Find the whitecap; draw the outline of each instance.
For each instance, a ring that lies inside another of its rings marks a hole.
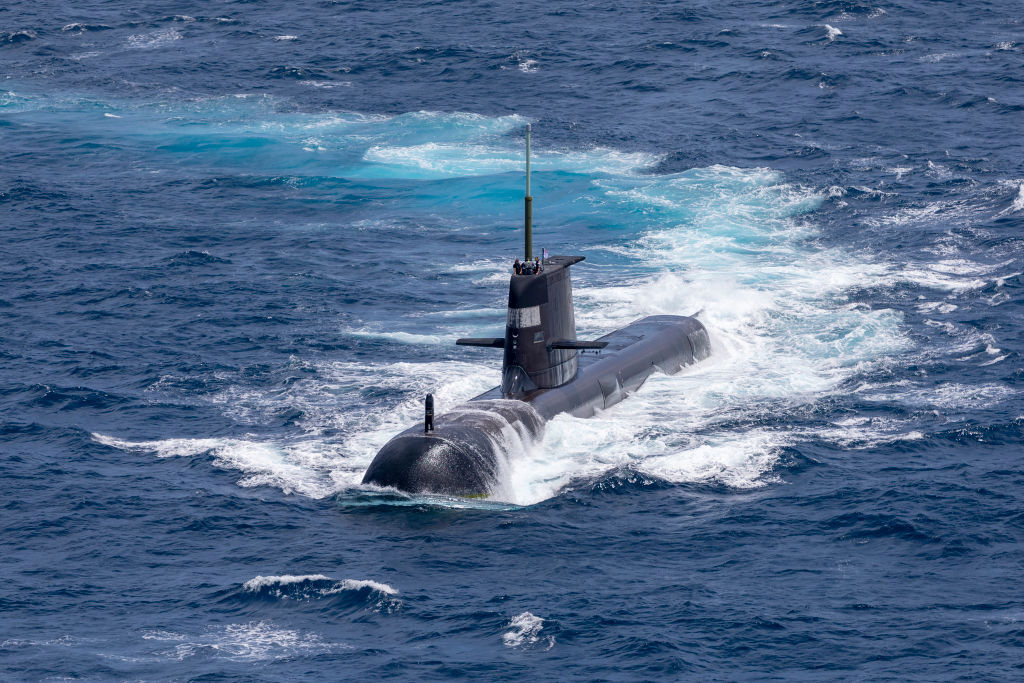
[[[891,275],[882,279],[891,282],[910,282],[923,287],[958,292],[981,289],[989,284],[990,280],[985,276],[1010,262],[999,264],[986,264],[976,263],[963,259],[943,259],[938,261],[917,263],[907,263],[900,267],[891,267]]]
[[[928,313],[937,312],[943,314],[948,314],[958,310],[958,305],[943,301],[927,301],[917,304],[916,310],[921,313]]]
[[[338,585],[332,592],[348,591],[357,591],[366,589],[389,596],[394,596],[398,595],[398,590],[389,585],[371,580],[362,580],[344,579]]]
[[[332,89],[342,87],[350,87],[354,84],[350,81],[330,81],[310,79],[305,79],[298,82],[303,86],[325,89]]]
[[[324,146],[324,142],[320,138],[310,137],[302,140],[303,148],[304,151],[313,152],[320,152],[327,151],[327,147]]]
[[[142,49],[150,49],[160,47],[181,39],[182,35],[177,29],[167,28],[143,34],[134,34],[128,36],[127,43],[129,48]]]
[[[896,443],[918,441],[924,439],[924,434],[914,429],[908,429],[906,421],[894,418],[874,417],[858,417],[832,422],[830,426],[818,427],[801,431],[801,435],[805,438],[823,441],[844,449],[868,449]]]
[[[309,574],[305,575],[260,575],[246,581],[241,588],[248,592],[259,592],[269,589],[275,589],[280,596],[280,589],[299,584],[330,582],[330,586],[320,588],[317,592],[323,596],[339,593],[345,591],[358,591],[368,589],[373,592],[388,596],[398,596],[398,590],[387,584],[371,580],[365,580],[347,579],[336,581],[323,574]]]
[[[1021,183],[1018,187],[1017,193],[1009,206],[1005,209],[995,216],[1000,217],[1019,212],[1024,211],[1024,183]]]
[[[0,648],[31,647],[49,646],[68,647],[81,643],[82,639],[68,634],[51,639],[41,640],[18,638],[13,638],[0,641]]]
[[[992,383],[976,385],[970,385],[954,382],[943,383],[933,386],[922,386],[909,382],[905,384],[886,388],[881,390],[862,394],[865,400],[939,409],[954,414],[960,414],[965,410],[972,410],[994,406],[1015,395],[1014,390],[1009,386],[999,383]]]
[[[947,52],[943,53],[935,53],[923,56],[918,59],[922,62],[937,63],[949,59],[955,58],[960,56],[960,54],[955,52]]]
[[[677,483],[718,483],[737,490],[759,488],[778,481],[778,477],[771,474],[778,462],[781,449],[793,438],[789,435],[762,430],[753,430],[743,433],[722,433],[712,436],[695,448],[685,448],[677,452],[649,457],[637,464],[638,469],[666,481]]]
[[[899,166],[894,167],[888,168],[885,171],[893,174],[897,176],[897,180],[901,180],[903,176],[914,171],[913,167]]]
[[[280,586],[286,586],[292,584],[303,583],[311,581],[330,581],[329,577],[322,574],[311,574],[309,575],[303,575],[257,576],[247,581],[243,585],[243,590],[251,592],[256,592],[269,587]]]
[[[540,644],[546,645],[545,650],[550,650],[555,644],[554,636],[547,636],[542,639],[540,635],[543,628],[544,619],[536,616],[529,612],[524,612],[512,618],[507,627],[507,631],[502,634],[502,641],[508,648],[518,648]]]

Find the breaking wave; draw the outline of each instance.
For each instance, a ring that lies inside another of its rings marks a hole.
[[[308,597],[312,595],[324,596],[336,594],[346,591],[375,593],[384,596],[398,596],[398,591],[389,585],[370,580],[362,580],[346,579],[338,581],[321,574],[303,575],[257,576],[245,582],[242,586],[243,591],[276,598],[293,597]]]
[[[524,612],[514,617],[509,623],[507,629],[502,635],[502,640],[506,647],[513,648],[528,648],[540,646],[545,650],[550,650],[556,642],[553,635],[542,636],[544,619],[536,616],[529,612]]]

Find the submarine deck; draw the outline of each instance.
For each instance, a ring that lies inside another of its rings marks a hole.
[[[691,316],[658,315],[639,319],[596,340],[608,344],[597,353],[579,353],[579,373],[572,381],[558,387],[538,389],[524,395],[518,399],[530,403],[545,420],[567,411],[577,417],[590,417],[598,410],[614,405],[641,386],[655,370],[674,375],[680,368],[709,356],[709,339],[703,325]],[[502,399],[501,387],[495,387],[475,397],[470,401]]]

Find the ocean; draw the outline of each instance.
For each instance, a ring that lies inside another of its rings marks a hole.
[[[1024,511],[1024,361],[1024,20],[1017,2],[835,1],[802,2],[375,2],[69,3],[17,0],[0,7],[0,566],[0,677],[4,680],[764,680],[1019,680],[1024,666]],[[488,500],[412,495],[360,485],[364,469],[388,438],[420,419],[424,394],[434,393],[439,413],[499,383],[500,351],[454,346],[458,336],[502,336],[510,262],[520,254],[525,124],[533,124],[534,248],[587,257],[573,269],[579,338],[592,339],[646,315],[702,313],[714,355],[674,376],[653,376],[633,397],[589,420],[558,416],[540,441],[513,452],[503,488]]]

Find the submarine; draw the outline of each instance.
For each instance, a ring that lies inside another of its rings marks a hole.
[[[508,305],[504,338],[458,338],[456,345],[503,349],[501,384],[435,418],[432,394],[426,396],[424,421],[396,435],[381,448],[365,472],[362,483],[414,493],[483,498],[502,492],[511,459],[542,438],[545,423],[561,413],[587,418],[624,400],[657,371],[669,375],[710,356],[710,340],[704,325],[694,316],[659,315],[644,317],[595,340],[577,340],[570,269],[585,257],[558,255],[535,259],[532,253],[532,197],[530,193],[530,124],[526,127],[525,260],[515,264],[509,283]]]

